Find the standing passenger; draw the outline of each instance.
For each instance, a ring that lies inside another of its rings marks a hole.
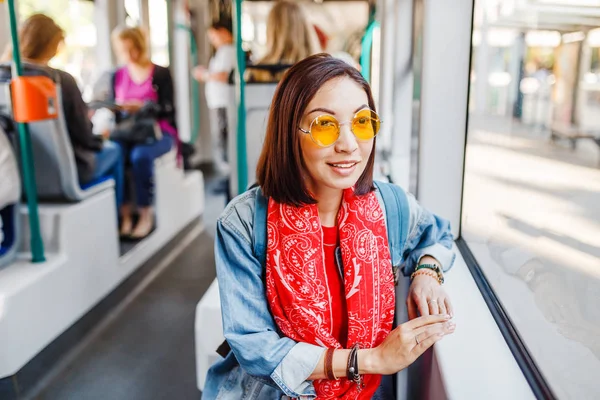
[[[230,203],[218,221],[215,252],[225,338],[232,351],[212,366],[208,373],[203,399],[238,399],[248,397],[272,400],[284,398],[357,399],[386,398],[383,375],[391,375],[407,367],[428,348],[454,330],[451,301],[442,287],[442,272],[452,265],[454,257],[449,223],[421,207],[413,197],[392,184],[377,183],[386,193],[395,192],[386,204],[373,181],[376,136],[380,125],[369,85],[355,68],[328,55],[316,55],[299,62],[285,74],[275,93],[270,111],[265,141],[257,170],[259,187],[242,194]],[[407,305],[411,320],[392,330],[396,301],[390,244],[396,261],[412,279]],[[406,232],[404,242],[397,238],[400,230]]]
[[[115,72],[112,82],[112,96],[115,102],[120,105],[123,111],[117,113],[117,122],[125,116],[134,114],[140,110],[145,103],[152,102],[158,106],[158,123],[163,133],[162,138],[151,144],[133,144],[120,143],[126,163],[132,170],[139,219],[134,229],[132,218],[132,202],[128,195],[130,190],[125,190],[125,199],[121,211],[121,235],[135,239],[145,238],[153,230],[154,220],[152,209],[154,188],[154,161],[178,144],[178,136],[175,124],[174,89],[171,74],[167,68],[153,64],[148,55],[148,45],[145,35],[139,27],[118,28],[113,33],[113,43],[117,56],[124,65]]]
[[[206,83],[205,94],[210,112],[210,122],[213,142],[218,144],[212,147],[217,149],[216,164],[223,167],[223,163],[227,161],[228,128],[227,123],[227,105],[234,100],[229,98],[228,79],[236,64],[236,50],[233,44],[233,38],[231,24],[227,22],[221,21],[212,24],[208,31],[208,37],[211,44],[217,50],[209,63],[208,69],[203,66],[197,66],[193,71],[193,75],[196,80]]]

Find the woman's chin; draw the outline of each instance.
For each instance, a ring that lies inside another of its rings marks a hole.
[[[360,176],[355,177],[353,176],[349,176],[347,177],[339,177],[331,178],[327,180],[327,186],[337,189],[344,190],[355,186]]]

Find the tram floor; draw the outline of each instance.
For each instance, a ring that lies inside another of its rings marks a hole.
[[[53,373],[53,378],[31,398],[50,400],[107,400],[200,399],[200,394],[196,385],[194,322],[196,305],[215,277],[214,256],[213,248],[216,219],[225,205],[225,197],[218,189],[223,186],[223,177],[211,175],[209,170],[205,175],[206,183],[206,197],[204,219],[204,230],[187,245],[176,258],[129,303],[117,308],[103,328],[97,330],[73,356]]]

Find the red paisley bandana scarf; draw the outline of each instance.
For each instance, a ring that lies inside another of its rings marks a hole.
[[[328,348],[342,348],[341,344],[332,336],[332,320],[331,299],[324,259],[322,232],[317,205],[297,207],[276,203],[270,198],[268,208],[268,244],[266,264],[266,283],[269,305],[277,325],[284,335],[298,342],[304,342]],[[348,348],[357,343],[363,348],[373,348],[380,344],[391,330],[394,316],[395,296],[393,277],[384,216],[375,193],[356,197],[352,189],[345,189],[338,217],[339,236],[344,270],[344,282],[348,315]],[[382,380],[379,375],[364,376],[364,387],[360,391],[355,383],[343,378],[335,381],[323,380],[315,381],[314,385],[319,399],[370,399]]]

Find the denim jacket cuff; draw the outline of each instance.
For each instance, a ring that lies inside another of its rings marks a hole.
[[[456,256],[455,252],[451,249],[447,248],[439,243],[413,251],[409,258],[408,262],[409,270],[405,271],[406,276],[410,276],[420,261],[421,258],[425,256],[430,256],[436,259],[441,265],[443,271],[446,272],[452,267]]]
[[[324,352],[325,348],[305,343],[297,343],[284,358],[270,376],[273,380],[287,396],[294,398],[313,398],[317,396],[312,382],[307,380],[313,372]]]

